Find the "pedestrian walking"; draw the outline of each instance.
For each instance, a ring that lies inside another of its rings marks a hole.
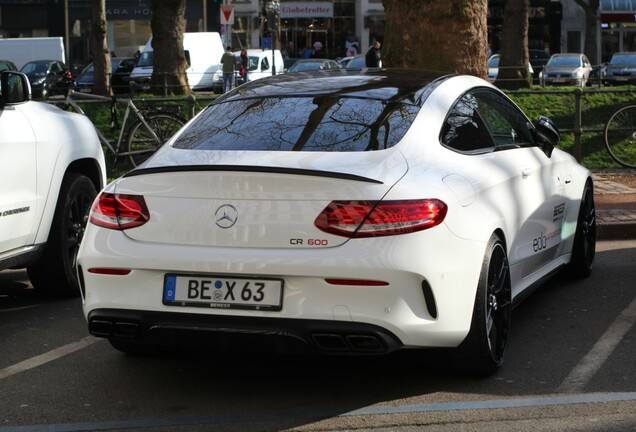
[[[247,83],[248,81],[249,67],[249,59],[248,54],[246,49],[242,49],[240,55],[240,74],[242,78],[242,83]]]
[[[234,74],[234,61],[235,61],[231,46],[227,46],[226,51],[223,55],[220,61],[222,65],[223,79],[223,92],[225,93],[231,90],[233,86]]]
[[[381,58],[380,49],[381,45],[379,41],[375,41],[372,46],[367,52],[365,56],[365,61],[366,67],[381,67]]]

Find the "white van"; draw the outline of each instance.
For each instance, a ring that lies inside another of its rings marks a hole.
[[[20,70],[25,63],[36,60],[55,60],[66,63],[64,45],[62,37],[32,37],[27,38],[0,38],[0,58],[12,61],[16,66]]]
[[[220,60],[224,52],[223,45],[219,33],[215,32],[195,32],[191,33],[184,33],[183,38],[184,52],[189,66],[186,71],[189,84],[191,89],[195,90],[208,88],[212,87],[214,74],[220,67]],[[149,88],[149,84],[153,71],[153,59],[152,36],[146,44],[137,62],[136,66],[130,75],[129,81],[135,83],[137,89],[146,90]]]
[[[249,62],[248,81],[252,81],[272,75],[273,65],[276,69],[276,76],[285,73],[284,61],[280,50],[275,50],[273,58],[272,50],[254,49],[248,49],[247,51]],[[220,68],[214,76],[213,87],[215,92],[220,92],[223,88],[222,70]],[[234,51],[235,61],[235,67],[236,85],[240,84],[241,79],[238,74],[240,69],[240,51]]]

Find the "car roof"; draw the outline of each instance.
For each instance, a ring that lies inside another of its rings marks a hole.
[[[37,60],[33,60],[26,63],[43,63],[60,62],[60,63],[62,62],[58,60],[48,59],[50,60],[44,59],[41,59]]]
[[[250,56],[257,56],[262,53],[268,52],[272,52],[273,51],[269,49],[265,49],[253,48],[251,49],[246,49],[247,55]],[[236,50],[232,52],[235,55],[240,55],[240,54],[242,50]]]
[[[411,69],[340,69],[301,72],[268,77],[244,84],[233,91],[218,98],[217,102],[258,97],[292,97],[345,96],[374,99],[395,100],[420,104],[423,90],[432,83],[441,81],[451,75],[434,71],[430,71]]]
[[[312,58],[308,59],[299,59],[298,61],[299,63],[316,62],[328,62],[332,61],[335,62],[335,60],[320,58]]]

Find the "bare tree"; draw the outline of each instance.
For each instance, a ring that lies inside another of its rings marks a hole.
[[[574,0],[585,12],[585,29],[584,52],[590,61],[594,64],[598,63],[600,61],[597,47],[596,38],[598,26],[597,25],[597,15],[599,8],[600,0]]]
[[[112,95],[110,84],[111,64],[110,53],[107,42],[107,24],[105,10],[105,0],[92,0],[92,30],[91,34],[95,85],[94,92],[101,95]]]
[[[498,87],[512,90],[522,88],[530,88],[532,81],[532,76],[529,72],[528,67],[529,60],[528,47],[528,36],[529,0],[506,0],[504,4],[504,21],[502,33],[499,67],[497,77],[495,82]]]
[[[382,60],[384,66],[429,69],[443,72],[468,74],[487,78],[487,0],[382,0],[386,15],[385,37],[382,47]]]
[[[185,28],[185,14],[186,0],[151,0],[153,15],[151,22],[153,55],[153,74],[151,80],[152,92],[163,94],[190,94],[191,90],[188,83],[186,72],[188,67],[183,46],[183,35]]]

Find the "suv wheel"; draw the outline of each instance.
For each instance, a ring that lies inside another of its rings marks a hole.
[[[30,266],[27,270],[32,283],[36,290],[47,295],[62,297],[71,297],[79,295],[79,287],[76,270],[78,249],[84,232],[91,205],[97,194],[96,188],[89,178],[77,173],[67,173],[63,180],[48,240],[43,254],[36,265]]]

